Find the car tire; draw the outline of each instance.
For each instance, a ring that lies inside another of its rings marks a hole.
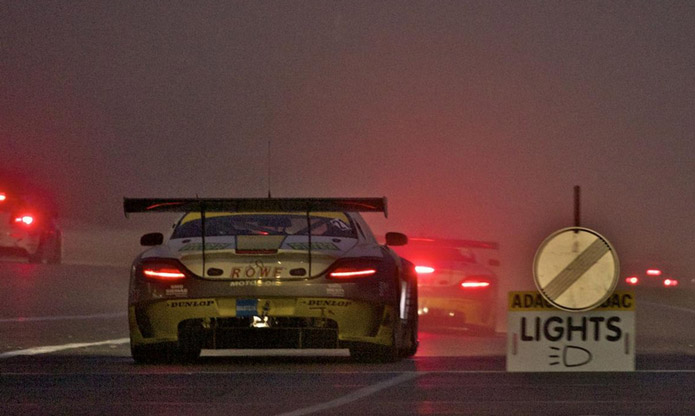
[[[409,358],[415,355],[419,347],[418,330],[418,293],[416,284],[411,284],[408,291],[407,308],[408,308],[404,331],[403,347],[399,350],[401,358]]]
[[[131,355],[137,364],[152,364],[175,363],[189,363],[194,361],[199,358],[202,349],[191,346],[180,346],[175,343],[159,344],[138,346],[131,344]]]
[[[27,259],[29,263],[35,264],[44,263],[45,261],[45,253],[47,249],[47,242],[42,238],[40,241],[35,253],[29,255]]]
[[[390,346],[378,345],[366,343],[357,343],[349,347],[351,358],[357,362],[378,363],[389,363],[396,362],[404,358],[412,357],[417,351],[418,346],[417,325],[417,287],[411,284],[408,291],[408,297],[406,304],[408,309],[405,320],[400,319],[395,323]],[[395,306],[395,310],[399,310]]]
[[[390,363],[399,361],[401,357],[399,353],[399,350],[396,345],[387,346],[364,343],[357,343],[349,348],[351,358],[356,362],[367,363]]]
[[[54,237],[51,241],[51,250],[47,254],[47,262],[50,264],[62,264],[62,234],[59,232],[57,232]]]
[[[28,256],[28,262],[36,264],[40,263],[59,264],[62,262],[62,235],[58,232],[50,237],[46,236],[42,236],[37,249],[35,253]]]

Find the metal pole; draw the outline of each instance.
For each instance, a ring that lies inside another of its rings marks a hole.
[[[581,203],[580,198],[580,185],[579,187],[578,185],[574,187],[574,225],[575,227],[579,227],[581,226],[580,207]]]

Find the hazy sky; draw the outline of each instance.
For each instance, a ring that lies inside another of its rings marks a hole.
[[[273,196],[388,196],[390,213],[386,227],[416,234],[498,240],[508,256],[527,259],[549,232],[573,224],[573,186],[582,185],[582,223],[608,237],[622,258],[666,260],[683,272],[695,269],[695,150],[695,3],[688,1],[411,2],[284,2],[2,1],[0,8],[0,151],[3,168],[20,172],[57,191],[65,216],[115,224],[122,219],[122,196],[194,196],[263,197],[271,186]]]

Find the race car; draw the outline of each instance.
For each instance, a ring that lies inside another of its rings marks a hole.
[[[499,266],[499,261],[487,253],[497,253],[498,243],[480,241],[430,238],[410,238],[407,246],[395,248],[399,255],[414,263],[418,277],[419,295],[418,313],[423,326],[461,327],[482,334],[494,333],[496,325],[496,309],[498,286],[497,276],[489,267]],[[476,252],[486,261],[482,262]]]
[[[354,360],[387,362],[413,356],[418,348],[417,282],[413,264],[400,258],[390,247],[407,244],[407,237],[400,233],[387,233],[385,246],[378,243],[360,212],[386,212],[386,198],[328,198],[198,199],[124,198],[124,213],[147,212],[183,212],[166,242],[161,232],[142,235],[141,244],[149,247],[134,260],[131,271],[128,307],[131,354],[137,363],[177,362],[197,359],[203,349],[348,349]]]
[[[13,256],[19,256],[25,258],[31,263],[61,263],[62,257],[62,233],[57,223],[55,211],[43,200],[29,194],[19,192],[0,189],[0,253]]]

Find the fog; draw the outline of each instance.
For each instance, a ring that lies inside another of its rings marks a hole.
[[[396,230],[415,235],[500,241],[504,272],[519,283],[531,283],[531,259],[540,242],[553,231],[573,224],[573,186],[582,186],[582,225],[596,230],[613,243],[621,259],[666,262],[683,277],[694,269],[695,169],[693,146],[695,100],[695,4],[688,2],[343,2],[197,2],[184,5],[165,2],[5,2],[0,12],[0,152],[3,168],[54,191],[64,220],[132,228],[122,217],[123,196],[254,197],[342,197],[387,196],[389,220],[369,216],[378,232]]]

